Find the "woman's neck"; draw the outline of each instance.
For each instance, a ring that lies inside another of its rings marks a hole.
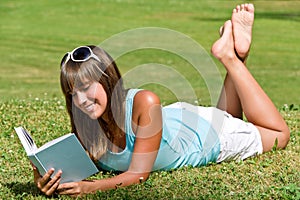
[[[124,133],[120,130],[118,130],[122,132],[122,134],[118,133],[114,138],[113,136],[113,141],[111,141],[112,143],[111,148],[110,150],[115,153],[117,153],[121,152],[125,149],[126,145],[126,138]]]
[[[101,118],[105,123],[107,127],[108,134],[111,136],[109,139],[111,143],[111,145],[109,145],[109,149],[113,152],[117,153],[122,151],[125,149],[126,145],[126,140],[125,133],[121,130],[123,129],[119,128],[117,124],[113,124],[112,121],[111,117],[109,115],[107,110],[104,110],[106,111],[102,114]],[[116,126],[118,127],[115,127]]]

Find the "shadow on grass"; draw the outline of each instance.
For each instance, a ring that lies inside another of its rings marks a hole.
[[[277,12],[279,13],[271,12],[259,12],[255,13],[256,17],[259,18],[274,19],[285,20],[296,21],[300,21],[300,13],[292,13],[294,12],[288,13],[281,13]]]
[[[272,19],[290,21],[295,21],[300,22],[300,13],[292,13],[294,12],[289,13],[285,13],[265,12],[256,12],[255,15],[256,18],[259,19]],[[224,17],[193,17],[193,20],[200,21],[211,21],[218,22],[218,21],[222,22],[224,21]]]
[[[38,196],[43,195],[38,189],[34,183],[30,182],[25,183],[17,182],[13,182],[9,183],[1,183],[1,185],[5,186],[5,187],[13,193],[14,193],[15,197],[20,197],[20,198],[28,196],[28,195],[33,196]],[[52,196],[52,198],[55,198],[57,196]]]

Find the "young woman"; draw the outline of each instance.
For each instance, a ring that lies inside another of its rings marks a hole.
[[[124,89],[120,73],[114,61],[104,50],[95,46],[87,46],[79,47],[64,56],[61,65],[61,86],[66,99],[67,109],[70,116],[73,131],[99,167],[106,170],[122,171],[122,173],[111,178],[100,180],[84,181],[60,184],[61,170],[50,179],[55,169],[50,170],[42,177],[33,165],[35,182],[40,190],[49,196],[54,193],[72,195],[78,195],[134,184],[147,179],[152,170],[167,170],[181,167],[187,165],[198,166],[205,165],[211,162],[219,162],[246,158],[271,150],[277,139],[277,148],[284,148],[289,140],[289,130],[285,122],[276,108],[245,66],[245,62],[250,48],[253,22],[254,18],[254,6],[250,4],[244,4],[233,9],[232,20],[226,21],[221,31],[221,38],[215,42],[212,48],[212,54],[225,66],[227,73],[217,108],[207,108],[179,102],[162,108],[157,95],[147,90]],[[249,122],[242,120],[243,112]]]

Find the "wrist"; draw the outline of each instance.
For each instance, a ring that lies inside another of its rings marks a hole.
[[[84,180],[80,182],[80,183],[82,189],[82,193],[84,194],[95,193],[95,192],[100,190],[101,189],[97,187],[97,185],[96,181],[92,180]]]

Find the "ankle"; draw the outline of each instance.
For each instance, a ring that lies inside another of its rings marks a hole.
[[[245,53],[247,54],[241,55],[236,51],[236,50],[235,48],[235,53],[238,59],[244,63],[246,63],[247,57],[248,59],[248,53],[250,52]]]
[[[240,60],[236,55],[229,55],[225,56],[221,58],[219,58],[219,61],[227,68],[228,65],[229,67],[234,65],[234,63],[240,62],[244,63],[245,61]]]

